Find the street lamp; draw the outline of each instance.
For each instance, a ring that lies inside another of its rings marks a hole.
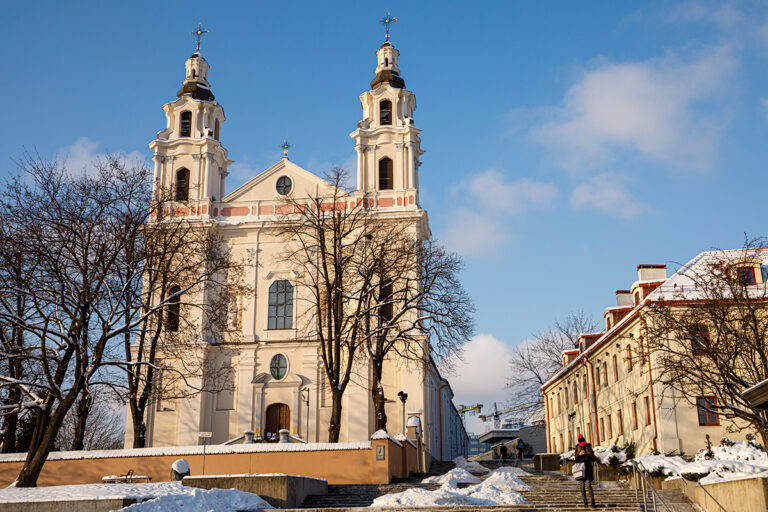
[[[405,436],[406,434],[406,417],[405,406],[408,396],[408,394],[400,390],[397,394],[402,403],[402,431]]]
[[[306,442],[309,443],[309,415],[310,393],[310,388],[307,386],[300,389],[300,396],[302,401],[306,407],[305,416],[306,414],[306,429],[305,434],[306,438]]]

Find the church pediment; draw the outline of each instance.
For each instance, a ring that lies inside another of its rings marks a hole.
[[[306,377],[302,375],[290,372],[282,379],[278,380],[273,378],[271,374],[267,373],[260,373],[251,381],[253,385],[288,387],[301,387],[310,384],[310,380]]]
[[[267,200],[283,200],[286,196],[278,193],[278,181],[285,176],[290,180],[290,196],[297,198],[316,196],[332,185],[310,172],[300,167],[289,160],[284,158],[223,198],[223,202]],[[285,186],[285,179],[280,185]]]

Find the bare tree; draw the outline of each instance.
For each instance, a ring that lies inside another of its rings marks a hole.
[[[175,378],[186,382],[191,364],[199,371],[208,347],[229,333],[226,326],[227,306],[241,267],[229,264],[227,245],[223,243],[214,223],[188,223],[177,220],[173,211],[159,208],[152,196],[151,170],[144,164],[129,165],[117,155],[97,161],[91,174],[72,175],[59,163],[28,155],[20,163],[23,174],[13,179],[0,195],[3,223],[11,228],[0,230],[0,263],[17,261],[19,253],[30,270],[20,284],[11,271],[0,272],[0,290],[14,292],[0,295],[0,324],[5,332],[21,331],[22,347],[11,350],[4,341],[2,359],[23,359],[26,368],[21,376],[1,366],[0,387],[6,403],[3,410],[24,414],[34,424],[26,460],[17,479],[18,486],[33,486],[70,410],[75,412],[72,447],[86,447],[89,415],[93,408],[92,390],[104,386],[121,393],[128,389],[128,401],[142,426],[145,411],[141,396],[157,396],[153,371],[161,371],[171,390]],[[184,239],[183,251],[178,244],[179,232],[189,233]],[[187,325],[196,324],[195,336],[190,338]],[[168,247],[157,249],[156,241],[166,240]],[[171,321],[176,327],[157,335]],[[16,305],[19,295],[24,300],[23,310]],[[204,384],[191,392],[201,392],[209,381],[204,379]],[[129,377],[127,382],[120,377],[120,371]]]
[[[306,198],[288,197],[285,202],[287,212],[279,229],[286,242],[285,260],[301,270],[300,284],[308,291],[306,317],[315,331],[319,341],[323,370],[332,398],[329,442],[338,442],[342,410],[341,399],[353,375],[356,360],[366,368],[371,367],[371,395],[375,411],[376,429],[386,429],[385,398],[382,383],[384,360],[393,353],[405,358],[426,362],[430,360],[447,361],[471,335],[473,306],[458,277],[462,260],[431,241],[421,239],[414,221],[380,214],[370,209],[368,197],[353,197],[345,188],[347,176],[343,169],[335,168],[328,175],[329,186]]]
[[[366,238],[362,258],[355,262],[355,270],[359,275],[372,277],[359,280],[360,285],[353,292],[354,300],[362,303],[362,325],[355,331],[367,350],[362,354],[370,360],[372,381],[371,392],[376,430],[387,429],[386,402],[382,380],[385,362],[394,352],[399,360],[408,359],[428,364],[430,358],[446,366],[460,354],[461,346],[472,336],[474,327],[472,319],[474,307],[459,278],[462,262],[459,256],[448,252],[433,240],[422,240],[406,222],[372,218],[365,223]]]
[[[761,276],[763,259],[766,255],[765,240],[747,240],[743,248],[738,250],[709,252],[678,272],[679,278],[674,285],[660,289],[660,298],[649,302],[643,321],[648,352],[653,355],[655,377],[666,389],[673,390],[676,399],[685,401],[694,406],[703,406],[713,415],[721,419],[732,418],[729,427],[733,432],[747,428],[759,431],[764,444],[768,445],[768,417],[765,410],[750,405],[740,394],[748,388],[768,378],[768,287]]]
[[[514,348],[510,363],[511,373],[506,386],[510,391],[509,408],[514,409],[519,417],[527,417],[543,407],[544,403],[540,388],[562,365],[562,351],[577,348],[580,334],[592,332],[597,328],[597,322],[582,311],[578,311],[569,315],[562,321],[556,321],[553,328],[539,333],[530,340],[525,341]]]
[[[79,421],[79,407],[74,407],[67,413],[57,436],[56,445],[62,449],[85,450],[98,450],[119,449],[123,447],[125,431],[125,413],[121,405],[121,399],[110,390],[94,387],[88,409],[88,422]]]

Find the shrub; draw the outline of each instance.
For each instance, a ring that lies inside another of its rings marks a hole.
[[[681,476],[688,481],[697,482],[702,478],[708,475],[710,473],[707,472],[703,473],[681,473]]]

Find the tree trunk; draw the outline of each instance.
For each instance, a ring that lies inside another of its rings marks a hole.
[[[140,407],[134,400],[130,405],[132,423],[133,425],[133,448],[142,448],[146,447],[146,432],[147,428],[144,419],[145,408]]]
[[[337,388],[332,388],[332,407],[328,432],[329,432],[328,442],[333,443],[339,442],[341,421],[342,407],[341,401],[342,395]]]
[[[18,413],[9,413],[4,418],[2,434],[2,444],[0,447],[0,452],[5,453],[16,453],[16,443],[18,420]],[[13,391],[16,388],[12,388]]]
[[[17,478],[16,483],[16,487],[36,487],[38,477],[49,454],[53,448],[55,440],[66,413],[69,407],[64,408],[60,406],[52,415],[42,414],[38,415],[33,436],[24,465],[21,470]]]
[[[385,407],[386,401],[382,384],[382,361],[378,360],[373,360],[371,395],[374,409],[375,431],[382,430],[386,431],[387,425],[387,417]]]
[[[84,440],[86,432],[86,427],[92,401],[92,396],[86,390],[77,405],[75,423],[74,436],[71,447],[71,450],[75,451],[84,450]]]

